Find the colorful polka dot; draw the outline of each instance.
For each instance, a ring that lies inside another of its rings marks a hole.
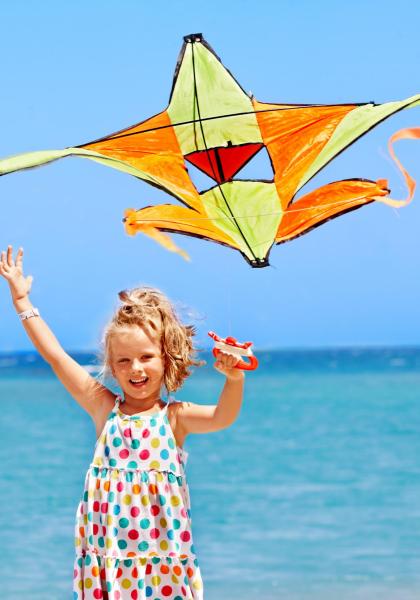
[[[74,567],[74,600],[81,600],[84,590],[92,598],[119,600],[147,598],[154,600],[197,598],[202,586],[200,571],[192,540],[190,521],[190,507],[186,505],[189,496],[184,475],[185,454],[177,448],[169,420],[164,412],[140,419],[137,414],[127,417],[112,412],[95,447],[94,457],[91,462],[81,503],[78,508],[74,540],[77,554]]]
[[[128,533],[128,537],[132,540],[137,540],[139,537],[139,532],[135,529],[131,529]]]
[[[149,547],[149,546],[148,542],[144,541],[138,544],[138,549],[141,551],[146,551]]]

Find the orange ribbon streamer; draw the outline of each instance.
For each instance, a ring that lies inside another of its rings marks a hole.
[[[420,139],[420,128],[405,128],[394,133],[389,140],[388,145],[389,152],[392,158],[402,173],[404,177],[408,190],[408,197],[404,200],[396,200],[389,198],[377,197],[376,199],[390,206],[398,208],[406,205],[411,202],[416,188],[416,181],[412,178],[396,156],[394,151],[393,144],[397,141],[404,139]]]

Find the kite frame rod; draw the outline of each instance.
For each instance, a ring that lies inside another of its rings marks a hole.
[[[357,103],[330,105],[322,104],[294,105],[288,105],[282,108],[278,108],[238,112],[240,113],[231,113],[222,115],[218,115],[163,125],[129,133],[121,133],[127,130],[140,125],[151,119],[146,120],[123,129],[116,132],[86,143],[72,146],[75,148],[82,148],[111,139],[113,140],[156,131],[168,128],[194,124],[212,120],[236,117],[262,113],[282,111],[285,110],[297,110],[303,108],[341,106],[364,106],[368,104],[372,104],[372,106],[377,106],[374,102],[368,103]]]
[[[200,106],[199,104],[196,74],[195,66],[194,47],[194,43],[191,43],[192,55],[193,78],[194,92],[194,105],[197,104],[198,120],[205,149],[209,163],[213,172],[214,178],[216,180],[217,186],[235,225],[239,233],[253,257],[254,261],[259,262],[260,259],[254,253],[253,249],[248,241],[235,217],[235,216],[229,204],[221,186],[217,180],[217,178],[205,137],[203,125],[201,118]],[[198,149],[197,145],[196,143],[197,151]]]

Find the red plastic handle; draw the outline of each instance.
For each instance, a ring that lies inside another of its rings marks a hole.
[[[235,368],[248,371],[255,370],[258,366],[258,362],[257,358],[253,355],[249,357],[249,362],[245,361],[241,359],[235,366]],[[213,354],[216,359],[221,351],[221,350],[217,348],[213,348]]]

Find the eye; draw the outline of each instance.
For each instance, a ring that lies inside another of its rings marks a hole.
[[[122,358],[118,360],[118,363],[123,363],[128,361],[128,358]]]

